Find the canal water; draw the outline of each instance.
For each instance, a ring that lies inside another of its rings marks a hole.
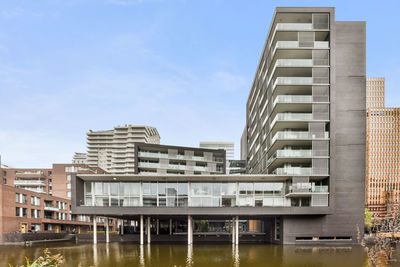
[[[125,266],[170,266],[174,267],[193,266],[203,267],[246,266],[256,267],[261,266],[290,266],[319,267],[323,266],[342,267],[348,267],[367,266],[366,254],[362,247],[354,245],[318,246],[288,246],[253,244],[242,244],[238,246],[226,244],[196,244],[191,246],[183,245],[154,244],[141,246],[137,244],[127,243],[103,243],[95,245],[88,243],[57,242],[59,243],[36,244],[28,247],[18,246],[0,246],[0,266],[19,266],[25,263],[25,258],[33,259],[39,257],[45,247],[50,248],[52,253],[61,253],[65,259],[64,267],[77,266],[97,266],[102,267],[110,266],[114,267]]]

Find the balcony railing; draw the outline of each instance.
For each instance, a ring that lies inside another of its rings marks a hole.
[[[283,31],[296,31],[309,30],[313,30],[313,26],[312,23],[277,23],[274,31],[282,30]]]
[[[279,175],[312,175],[312,168],[310,167],[288,167],[284,168],[276,168],[272,173],[272,174]]]
[[[14,180],[14,185],[18,186],[19,185],[23,185],[40,186],[46,186],[46,183],[44,181],[36,180]]]
[[[44,210],[49,211],[59,211],[59,208],[58,207],[50,206],[45,205],[44,208]]]
[[[313,65],[313,60],[311,59],[278,59],[275,64],[275,67],[312,67]]]
[[[16,174],[19,175],[29,174],[32,175],[42,175],[44,174],[43,171],[17,171]]]
[[[312,85],[313,83],[313,78],[311,77],[277,77],[274,82],[273,85],[273,89],[278,85]]]
[[[267,164],[268,165],[269,165],[277,158],[311,158],[312,156],[312,150],[300,150],[296,149],[298,150],[278,150],[268,159]]]
[[[299,186],[297,186],[293,185],[289,187],[289,193],[328,193],[329,191],[329,186],[317,186],[311,183],[308,184]]]
[[[327,41],[314,41],[313,43],[313,47],[302,47],[299,45],[299,41],[277,41],[274,48],[273,53],[273,55],[276,51],[276,49],[285,49],[285,48],[289,49],[306,48],[312,48],[329,49],[329,42]]]
[[[304,131],[278,131],[274,136],[271,143],[273,143],[278,139],[285,139],[289,140],[296,139],[302,140],[303,139],[328,139],[329,137],[329,132],[316,133],[312,133]]]
[[[148,152],[139,152],[138,155],[142,157],[146,157],[159,158],[168,158],[168,154],[164,153],[160,153]]]
[[[273,103],[274,106],[279,103],[312,103],[313,101],[313,97],[310,95],[278,95],[275,99]]]
[[[141,162],[140,162],[138,164],[139,167],[144,167],[155,168],[159,168],[160,166],[160,164],[158,163]]]

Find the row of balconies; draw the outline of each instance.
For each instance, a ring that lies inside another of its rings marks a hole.
[[[41,180],[14,180],[14,185],[19,186],[23,185],[28,186],[28,185],[35,186],[46,186],[46,182]]]
[[[180,154],[176,155],[173,156],[166,153],[152,152],[140,152],[139,151],[138,156],[141,157],[157,158],[172,159],[191,160],[198,161],[206,161],[208,160],[204,157],[198,156],[178,155]],[[224,159],[220,158],[215,158],[215,157],[211,160],[213,161],[222,163]]]
[[[192,168],[192,170],[197,171],[209,172],[210,170],[210,168],[206,166],[192,166],[173,164],[169,164],[164,167],[164,168],[168,169],[181,170],[188,170]],[[148,168],[163,168],[160,163],[143,162],[139,162],[138,165],[139,167]],[[219,172],[223,172],[223,168],[218,168],[217,166],[216,171]]]

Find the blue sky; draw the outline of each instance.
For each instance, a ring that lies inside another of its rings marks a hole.
[[[399,1],[246,1],[218,0],[214,1],[166,0],[25,0],[2,0],[0,4],[0,153],[3,163],[16,167],[49,167],[53,163],[70,162],[74,151],[86,151],[86,133],[89,129],[96,130],[112,129],[115,125],[131,124],[150,125],[158,128],[162,144],[198,146],[199,141],[234,141],[238,158],[240,137],[245,123],[245,104],[275,6],[336,6],[336,20],[367,20],[367,75],[375,77],[386,76],[386,106],[400,106],[400,94],[397,86],[400,82],[400,58],[398,47],[400,41],[398,15]]]

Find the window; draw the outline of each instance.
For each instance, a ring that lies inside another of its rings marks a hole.
[[[70,198],[71,198],[71,192],[67,192],[67,197]]]
[[[22,217],[26,218],[27,216],[27,209],[25,208],[20,207],[16,207],[16,216],[18,217]]]
[[[69,183],[67,183],[67,189],[71,189],[71,184]]]
[[[16,203],[25,204],[27,204],[27,195],[24,194],[16,193]]]

